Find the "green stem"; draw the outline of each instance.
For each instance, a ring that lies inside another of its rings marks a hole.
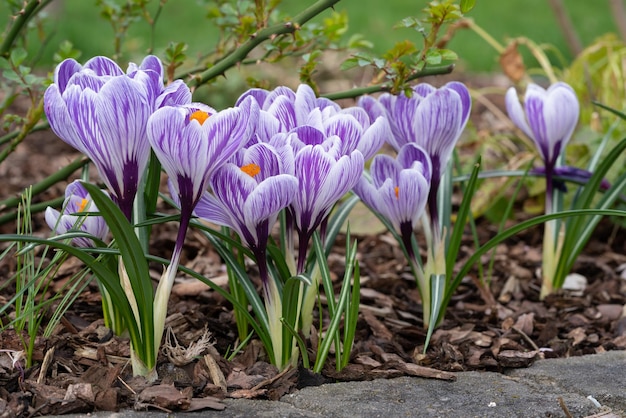
[[[13,24],[8,32],[4,41],[0,47],[0,56],[8,57],[10,51],[16,39],[24,27],[26,27],[27,23],[32,17],[36,15],[36,11],[41,9],[39,7],[42,0],[30,0],[18,13],[17,17],[15,19]]]
[[[390,82],[388,83],[384,83],[358,88],[348,90],[341,92],[332,93],[323,95],[322,96],[332,100],[336,100],[359,97],[366,94],[370,94],[385,91],[390,91],[394,84]],[[439,75],[448,74],[452,72],[454,68],[454,64],[448,64],[446,65],[427,67],[407,78],[407,81],[411,81],[423,77],[434,75]]]
[[[21,132],[16,130],[0,137],[0,145],[4,144],[8,142],[17,137],[20,133]],[[32,128],[30,132],[35,132],[43,130],[48,129],[50,126],[48,122],[44,122]]]
[[[278,35],[293,33],[301,26],[319,14],[326,9],[333,7],[340,0],[319,0],[296,16],[292,21],[275,25],[261,30],[252,35],[250,39],[234,51],[225,57],[209,69],[191,79],[188,83],[189,87],[193,89],[203,84],[212,79],[224,74],[227,70],[235,66],[239,63],[255,48],[262,43]]]
[[[11,140],[9,144],[0,154],[0,162],[3,162],[16,148],[26,137],[34,128],[39,121],[42,117],[44,113],[43,106],[43,100],[41,100],[37,106],[30,108],[27,115],[26,121],[22,127],[17,135]]]

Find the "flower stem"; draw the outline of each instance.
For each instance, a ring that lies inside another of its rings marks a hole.
[[[167,307],[173,285],[178,267],[187,230],[191,217],[191,210],[183,207],[181,210],[181,219],[174,250],[169,265],[163,274],[160,280],[155,294],[154,305],[154,328],[155,350],[159,349],[163,336],[165,320],[167,315]]]

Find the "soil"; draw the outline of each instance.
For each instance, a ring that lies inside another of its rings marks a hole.
[[[501,371],[508,368],[526,367],[537,359],[576,356],[626,348],[626,241],[623,229],[607,220],[601,222],[573,270],[587,282],[539,301],[542,230],[538,227],[514,237],[496,249],[493,274],[483,281],[475,268],[459,287],[450,304],[444,321],[435,333],[427,350],[423,354],[425,338],[419,295],[401,251],[389,233],[357,234],[362,279],[361,306],[355,342],[349,366],[338,372],[331,358],[319,376],[300,367],[281,372],[267,363],[261,347],[255,339],[231,361],[224,358],[236,344],[237,332],[231,307],[221,296],[192,280],[181,276],[175,285],[169,307],[166,326],[171,327],[180,349],[200,340],[208,329],[213,345],[186,362],[178,361],[175,352],[159,356],[159,380],[153,385],[131,375],[128,340],[114,336],[103,325],[99,292],[95,282],[88,286],[66,314],[51,338],[38,337],[34,348],[34,366],[24,370],[14,366],[7,351],[0,351],[0,417],[50,415],[125,408],[175,410],[223,409],[222,398],[229,397],[276,399],[301,387],[340,380],[365,380],[405,375],[454,380],[454,372],[470,370]],[[0,196],[12,196],[80,156],[50,132],[33,133],[0,168]],[[224,264],[198,233],[190,232],[182,263],[226,286]],[[0,305],[7,305],[16,291],[10,279],[16,268],[13,257],[5,257],[0,263]],[[152,246],[154,253],[168,258],[175,239],[176,225],[156,227]],[[22,337],[4,325],[0,334],[0,350],[23,350]],[[340,236],[329,262],[335,278],[343,275],[344,236]],[[59,272],[48,292],[58,292],[71,274],[81,267],[71,259]],[[495,235],[497,226],[481,218],[477,225],[481,243]],[[490,120],[486,108],[475,106],[474,125],[480,134]],[[36,197],[34,203],[62,196],[66,182],[59,183]],[[458,267],[474,252],[473,238],[467,233],[458,262]],[[45,236],[49,234],[41,213],[34,216],[33,233]],[[13,233],[16,226],[11,222],[2,226],[0,232]],[[14,313],[8,308],[0,318],[5,325]],[[161,275],[160,266],[152,266],[155,279]],[[490,259],[484,258],[482,262],[486,268]],[[524,202],[520,196],[519,213]]]

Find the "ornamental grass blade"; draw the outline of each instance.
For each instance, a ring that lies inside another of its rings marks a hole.
[[[566,276],[570,271],[578,256],[586,244],[602,216],[595,215],[588,217],[579,217],[567,219],[565,223],[565,237],[554,280],[554,288],[558,290],[562,285]],[[600,189],[600,185],[606,174],[613,165],[626,149],[626,138],[623,138],[606,156],[600,163],[586,185],[581,190],[574,204],[574,209],[584,209],[594,207],[594,199]],[[619,199],[626,184],[626,178],[624,173],[601,198],[595,205],[595,209],[608,209]]]
[[[328,306],[328,311],[330,322],[327,328],[326,333],[319,346],[313,371],[316,373],[320,373],[324,365],[333,342],[335,344],[336,360],[336,367],[341,369],[342,359],[342,350],[339,326],[342,318],[348,307],[351,299],[350,284],[353,273],[356,256],[357,244],[351,244],[349,230],[346,237],[346,263],[342,286],[339,295],[338,301],[335,301],[334,293],[326,259],[323,255],[322,246],[318,234],[314,234],[314,247],[317,255],[323,282]],[[351,349],[344,346],[343,350]]]
[[[446,254],[446,273],[448,277],[453,277],[453,269],[458,255],[465,226],[469,215],[471,211],[471,204],[472,198],[476,190],[478,183],[478,175],[480,170],[481,158],[479,157],[474,165],[472,172],[467,185],[464,191],[463,199],[458,211],[457,218],[448,243]],[[448,286],[446,293],[453,293],[456,287],[452,287]],[[445,310],[446,305],[443,305]]]
[[[461,269],[454,277],[448,288],[453,289],[457,288],[466,274],[468,274],[475,263],[479,262],[481,257],[496,246],[515,235],[527,229],[554,219],[564,219],[570,217],[597,216],[611,216],[626,217],[626,211],[603,209],[586,209],[584,210],[571,210],[550,214],[538,216],[520,223],[502,232],[485,243],[472,254]],[[452,295],[451,291],[445,293],[443,306],[447,306]]]
[[[283,355],[283,359],[282,363],[284,364],[292,357],[293,341],[294,337],[301,351],[304,367],[309,368],[308,363],[309,363],[306,349],[306,345],[298,333],[296,329],[298,325],[301,309],[300,304],[300,296],[303,285],[307,286],[311,286],[311,281],[304,273],[287,279],[282,290],[282,316],[281,321],[283,325],[283,346],[282,351]]]
[[[116,303],[119,310],[128,326],[131,342],[141,344],[142,339],[130,305],[127,299],[116,272],[109,269],[105,265],[85,251],[63,242],[31,236],[27,236],[14,234],[4,234],[0,236],[0,242],[21,242],[38,245],[45,245],[65,252],[75,257],[86,265],[96,276],[107,289]],[[141,350],[141,345],[137,345],[136,348]]]

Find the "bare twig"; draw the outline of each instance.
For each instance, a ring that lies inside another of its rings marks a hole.
[[[245,43],[211,67],[202,73],[193,77],[188,83],[189,87],[193,89],[201,85],[214,78],[224,74],[229,69],[235,66],[239,63],[255,48],[262,43],[276,36],[286,34],[293,33],[302,25],[326,9],[331,8],[341,0],[319,0],[296,16],[292,21],[275,25],[261,30],[256,33]]]
[[[573,55],[576,56],[583,50],[583,47],[577,32],[567,12],[562,0],[548,0],[557,21],[565,38],[569,48]]]
[[[622,40],[626,42],[626,11],[623,0],[609,0],[609,4],[615,24]]]
[[[322,96],[332,100],[336,100],[359,97],[366,94],[370,94],[385,91],[390,91],[392,87],[392,83],[382,83],[375,85],[352,89],[341,92],[332,93],[323,95]],[[435,66],[428,67],[408,78],[407,81],[414,80],[423,77],[434,75],[439,75],[448,74],[452,72],[454,68],[454,64],[447,64],[449,65]]]

